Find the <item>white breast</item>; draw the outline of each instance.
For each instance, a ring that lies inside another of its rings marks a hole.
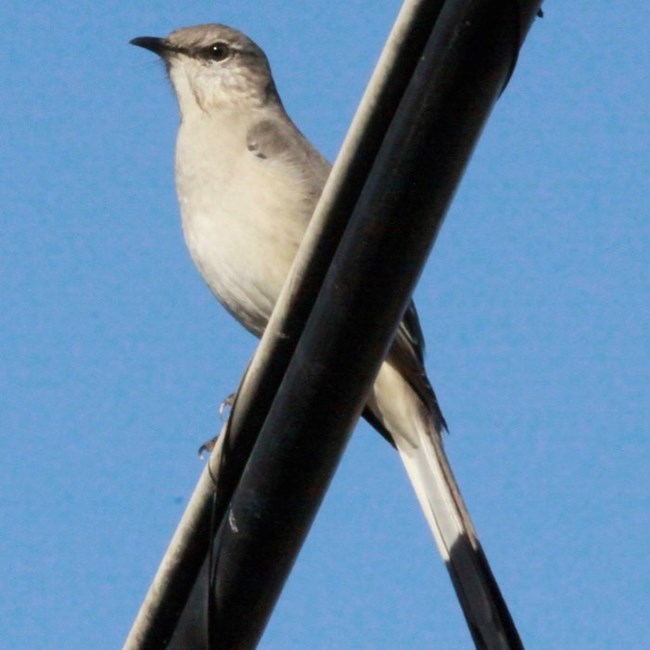
[[[178,135],[176,159],[176,181],[185,239],[194,263],[212,291],[224,305],[246,328],[259,335],[265,326],[284,282],[313,209],[313,202],[306,201],[301,187],[299,170],[293,169],[283,161],[258,158],[246,148],[246,136],[248,125],[243,119],[231,114],[226,119],[206,118],[182,124]]]

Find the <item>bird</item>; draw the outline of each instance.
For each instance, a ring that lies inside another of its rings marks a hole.
[[[279,96],[265,52],[243,32],[221,24],[205,24],[173,30],[167,37],[142,36],[130,42],[153,52],[163,60],[179,106],[180,122],[176,143],[175,178],[184,238],[192,260],[212,293],[241,325],[258,337],[263,333],[332,167],[305,137],[287,113]],[[477,648],[521,648],[514,625],[487,560],[443,448],[443,436],[447,426],[424,366],[425,341],[414,301],[410,302],[368,397],[364,413],[369,422],[396,447],[450,574]]]

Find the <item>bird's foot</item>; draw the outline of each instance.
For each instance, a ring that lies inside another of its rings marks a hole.
[[[219,406],[219,414],[222,420],[224,419],[224,413],[233,405],[235,397],[235,393],[231,393]]]
[[[205,459],[206,454],[210,454],[214,448],[218,439],[218,435],[203,443],[200,447],[198,451],[198,455],[201,460]]]
[[[218,438],[218,434],[201,445],[198,451],[199,458],[203,459],[205,455],[211,453],[215,446]],[[225,414],[227,410],[232,407],[235,397],[235,393],[231,393],[226,399],[222,401],[218,409],[219,415],[222,421],[226,419]]]

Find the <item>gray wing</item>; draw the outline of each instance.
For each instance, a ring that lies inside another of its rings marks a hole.
[[[247,148],[252,154],[261,159],[282,159],[289,164],[302,176],[301,185],[304,189],[306,194],[305,198],[316,203],[321,194],[331,168],[330,163],[324,158],[317,151],[301,133],[285,113],[281,112],[270,118],[263,119],[252,125],[247,134]]]
[[[447,425],[438,403],[435,393],[428,379],[424,366],[425,343],[418,316],[414,303],[411,301],[398,328],[395,338],[387,356],[386,361],[392,364],[407,381],[431,413],[437,432],[447,431]],[[369,408],[365,408],[363,412],[364,418],[390,443],[394,446],[394,442],[388,430]]]
[[[417,312],[413,301],[411,301],[398,328],[394,342],[388,354],[388,360],[398,369],[430,411],[434,419],[438,431],[447,430],[447,425],[441,411],[434,391],[426,374],[424,363],[425,343]]]
[[[272,118],[260,120],[249,129],[247,136],[247,148],[254,155],[262,159],[283,159],[304,175],[304,186],[307,192],[307,199],[315,205],[321,193],[330,170],[331,166],[317,151],[298,130],[284,112]],[[415,305],[411,301],[398,328],[395,339],[388,355],[388,360],[398,369],[430,411],[434,419],[438,432],[446,428],[446,423],[438,405],[437,399],[424,369],[424,359],[425,343]],[[385,437],[391,438],[366,408],[364,414]]]

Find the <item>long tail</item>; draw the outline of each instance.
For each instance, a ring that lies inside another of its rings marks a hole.
[[[395,443],[449,572],[475,643],[477,648],[492,650],[523,648],[519,635],[485,556],[443,448],[440,435],[431,422],[418,427],[416,442],[403,437],[395,437]]]

